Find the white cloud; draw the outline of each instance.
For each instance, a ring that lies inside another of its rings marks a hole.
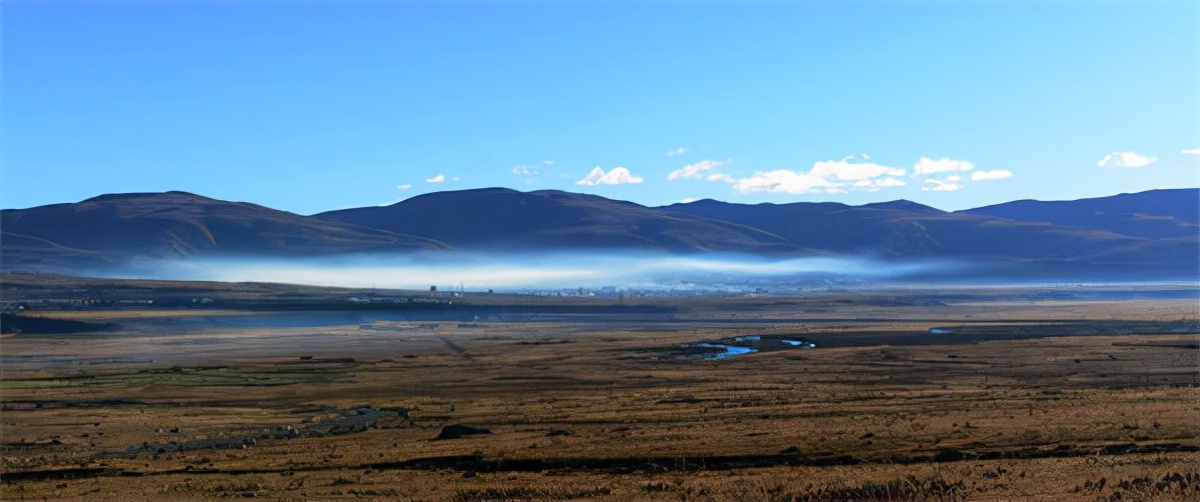
[[[972,181],[995,180],[1011,178],[1013,176],[1011,172],[1007,170],[991,170],[987,171],[979,171],[973,172],[970,178]]]
[[[1191,149],[1187,149],[1181,150],[1181,153],[1184,154],[1196,155],[1200,155],[1200,148],[1195,148]]]
[[[952,175],[948,177],[947,176],[947,181],[956,182],[960,181],[962,180],[961,176],[957,175]]]
[[[1144,167],[1158,160],[1157,157],[1145,157],[1133,152],[1125,152],[1116,151],[1103,157],[1096,165],[1100,167],[1118,167],[1135,168]]]
[[[714,181],[728,183],[735,183],[736,181],[733,177],[727,174],[723,173],[714,173],[709,175],[706,179],[709,181]]]
[[[966,161],[956,160],[944,157],[936,160],[925,157],[921,157],[914,166],[914,175],[930,174],[942,172],[967,171],[973,169],[974,165],[970,162]]]
[[[451,177],[451,181],[456,182],[460,180],[460,178],[456,176],[452,178]]]
[[[902,176],[906,173],[905,169],[886,166],[868,162],[862,162],[858,163],[852,162],[853,157],[847,157],[837,161],[817,161],[808,174],[823,178],[835,178],[841,181],[850,181],[865,180],[883,175]]]
[[[542,163],[547,166],[553,166],[555,163],[555,161],[547,159],[548,160],[543,160]]]
[[[698,201],[701,199],[694,197],[688,197],[681,200],[677,202],[681,204],[686,204]]]
[[[537,176],[538,172],[536,168],[532,168],[528,166],[523,165],[519,165],[512,168],[512,173],[516,175],[531,176]]]
[[[852,187],[866,190],[870,192],[878,192],[881,188],[890,187],[901,187],[906,185],[906,182],[890,177],[881,179],[863,180],[857,181],[851,185]]]
[[[677,148],[669,150],[666,153],[667,156],[671,156],[680,155],[687,153],[687,149],[683,147],[677,147]]]
[[[934,179],[930,178],[925,180],[925,185],[920,189],[923,191],[957,191],[960,187],[956,182],[948,179],[944,180]]]
[[[711,170],[721,165],[723,162],[712,160],[704,160],[702,161],[687,165],[668,174],[667,179],[671,180],[693,178],[698,178],[702,177],[704,172]]]
[[[439,174],[431,178],[426,179],[425,182],[430,183],[441,183],[445,181],[446,179],[444,175],[443,174]]]
[[[628,184],[641,184],[644,178],[633,176],[626,167],[615,167],[606,173],[601,167],[597,166],[585,177],[577,181],[575,185],[605,185]]]
[[[867,186],[866,190],[869,192],[877,192],[886,187],[898,187],[905,186],[906,182],[892,178],[886,178],[881,180],[874,180]]]
[[[734,190],[739,193],[750,193],[759,192],[799,194],[803,193],[822,192],[833,194],[847,193],[846,187],[858,190],[877,191],[884,187],[894,187],[905,186],[905,182],[896,179],[891,176],[903,176],[908,172],[904,169],[868,162],[854,162],[854,157],[850,156],[837,160],[817,161],[808,172],[785,170],[756,173],[752,176],[734,181]],[[714,181],[715,174],[708,178]]]
[[[735,192],[743,194],[760,192],[775,193],[801,194],[814,192],[823,189],[831,194],[830,189],[836,190],[842,185],[827,180],[821,177],[806,173],[800,173],[789,170],[773,170],[775,171],[757,172],[749,177],[736,180],[733,187]]]
[[[397,186],[398,191],[399,190],[407,190],[412,188],[412,184],[402,184]]]

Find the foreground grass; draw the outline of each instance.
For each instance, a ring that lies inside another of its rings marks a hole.
[[[366,498],[408,500],[780,500],[1197,499],[1197,358],[1196,335],[1082,336],[945,345],[892,344],[762,353],[717,362],[653,357],[663,347],[750,333],[800,333],[914,329],[905,323],[822,326],[775,323],[734,328],[658,326],[619,327],[530,322],[457,329],[449,325],[429,334],[344,328],[255,330],[197,334],[205,344],[169,332],[90,338],[6,338],[4,352],[22,362],[1,379],[0,498],[174,499],[261,496],[290,499]],[[451,423],[486,427],[491,433],[449,440],[432,440]],[[1109,314],[1074,306],[1080,316]],[[85,360],[87,364],[53,365],[60,360]]]

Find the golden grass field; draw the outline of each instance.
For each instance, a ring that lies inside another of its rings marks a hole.
[[[107,310],[44,312],[44,316],[117,323],[114,331],[53,335],[4,335],[0,422],[3,439],[0,496],[3,500],[44,499],[172,500],[254,496],[278,499],[483,500],[1194,500],[1200,497],[1198,337],[1194,332],[1125,334],[1122,323],[1196,322],[1195,298],[1119,300],[1025,300],[1006,294],[933,306],[882,300],[880,295],[849,293],[808,297],[668,299],[672,314],[657,320],[535,318],[525,321],[480,321],[476,327],[442,319],[288,327],[245,327],[203,322],[205,316],[229,318],[230,311]],[[680,357],[679,345],[760,334],[768,345],[786,337],[821,340],[816,349],[780,347],[718,361]],[[1020,337],[959,344],[920,339],[929,327],[966,323],[1025,334]],[[1101,333],[1040,336],[1041,322],[1095,322]],[[458,424],[489,429],[491,433],[435,441],[443,427]]]

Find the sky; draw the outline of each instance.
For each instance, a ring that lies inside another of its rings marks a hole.
[[[353,3],[234,1],[100,3],[7,1],[0,3],[0,207],[17,208],[76,201],[107,193],[181,190],[225,200],[247,201],[302,214],[391,203],[428,192],[488,187],[585,192],[653,206],[706,198],[742,203],[828,201],[852,204],[907,199],[951,211],[1019,199],[1065,200],[1155,189],[1200,186],[1200,2],[900,2],[692,3],[474,2],[457,4],[387,1]]]

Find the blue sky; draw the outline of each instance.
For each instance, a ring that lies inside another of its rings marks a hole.
[[[561,188],[657,206],[695,197],[741,202],[836,201],[855,204],[904,198],[951,210],[1017,199],[1070,199],[1200,184],[1200,2],[943,3],[655,4],[475,3],[451,6],[401,2],[338,3],[220,2],[35,3],[15,1],[0,3],[0,198],[5,209],[76,201],[103,193],[183,190],[223,199],[249,201],[302,214],[390,202],[433,191],[502,186],[523,190]]]

